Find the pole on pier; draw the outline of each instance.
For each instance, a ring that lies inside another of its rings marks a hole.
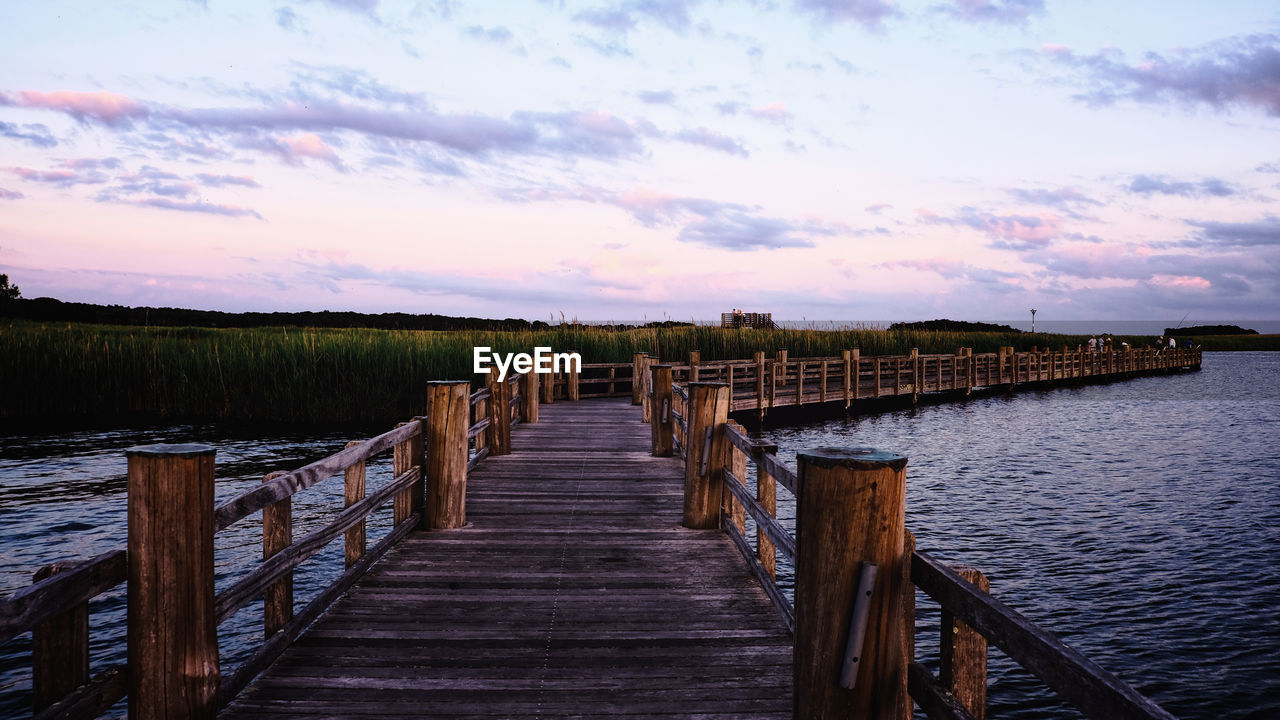
[[[942,612],[941,626],[940,681],[969,712],[975,720],[985,720],[988,646],[987,639],[944,608]],[[951,568],[959,575],[985,593],[989,593],[989,581],[980,570],[972,566],[960,565]]]
[[[699,367],[700,363],[700,351],[696,350],[691,350],[688,355],[689,375],[689,382],[695,382],[699,381],[700,371]]]
[[[756,407],[758,416],[758,420],[763,421],[765,412],[766,396],[766,388],[765,383],[766,369],[765,356],[762,351],[756,351],[753,355],[753,361],[755,365],[756,379]]]
[[[425,462],[422,420],[416,418],[410,422],[417,424],[417,431],[393,447],[393,477],[399,477],[410,470],[417,465],[421,473],[425,473]],[[395,495],[393,503],[393,527],[397,526],[415,514],[419,515],[417,527],[426,529],[422,514],[424,502],[424,483],[421,474],[418,480]]]
[[[487,381],[487,386],[490,392],[488,407],[489,429],[490,433],[489,446],[490,455],[495,456],[510,454],[511,432],[511,391],[510,384],[504,380],[499,380],[499,369],[491,366]]]
[[[32,627],[32,660],[34,709],[37,713],[60,700],[73,690],[89,681],[89,627],[88,614],[89,604],[86,600]],[[67,569],[63,564],[44,565],[33,575],[33,583],[38,583]]]
[[[263,508],[263,559],[267,560],[292,545],[292,523],[291,498],[287,497]],[[264,638],[269,639],[293,617],[293,573],[291,569],[264,591]],[[278,471],[264,475],[263,484],[268,483],[285,473]]]
[[[127,615],[128,715],[135,720],[157,720],[169,717],[214,718],[220,677],[214,599],[214,449],[204,444],[144,445],[127,449],[128,468]]]
[[[643,360],[639,380],[641,387],[641,421],[647,424],[651,422],[654,414],[652,376],[650,369],[654,363],[659,359],[655,357],[646,355]]]
[[[429,529],[449,529],[461,527],[466,524],[465,500],[466,496],[467,442],[470,384],[466,381],[429,381],[428,388],[426,433],[427,483],[428,493],[426,505]]]
[[[556,375],[554,371],[546,375],[545,382],[540,381],[541,404],[552,404],[554,401],[554,396],[556,381]]]
[[[671,364],[655,364],[650,366],[652,391],[653,415],[651,426],[651,450],[653,456],[668,457],[674,455],[674,444],[673,391],[672,384],[673,376]]]
[[[633,356],[632,405],[641,405],[643,397],[643,379],[645,368],[645,363],[648,356],[645,352],[635,352]]]
[[[688,386],[688,401],[686,421],[688,426],[682,524],[687,528],[700,529],[718,528],[723,482],[719,469],[723,466],[721,459],[725,454],[722,446],[728,442],[724,435],[724,427],[729,411],[729,388],[725,383],[691,382]]]
[[[350,507],[366,498],[366,463],[362,461],[353,464],[344,471],[344,507]],[[366,525],[363,518],[345,532],[345,567],[349,569],[364,556],[366,549]],[[349,441],[344,448],[349,448],[360,445],[360,441]]]
[[[567,368],[567,376],[566,397],[568,401],[575,402],[579,401],[580,395],[579,380],[580,368],[579,364],[570,361],[566,362]]]
[[[906,714],[909,701],[905,694],[906,652],[904,647],[902,587],[907,557],[905,549],[905,457],[868,448],[823,448],[798,452],[797,545],[795,607],[794,717],[816,719],[857,717],[872,720],[901,720]],[[852,690],[842,688],[839,683],[859,572],[862,563],[874,563],[880,570],[872,594],[858,671]]]
[[[540,384],[538,374],[530,370],[522,375],[521,382],[521,410],[522,422],[536,424],[539,420],[539,394]]]

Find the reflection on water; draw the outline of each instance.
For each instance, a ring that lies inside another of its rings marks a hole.
[[[1070,388],[1027,391],[765,431],[789,464],[797,449],[825,445],[867,445],[908,455],[908,521],[922,548],[945,560],[977,565],[991,578],[992,592],[1182,718],[1280,718],[1280,431],[1280,353],[1206,354],[1203,372]],[[211,424],[157,428],[0,436],[0,593],[24,587],[41,564],[124,547],[126,447],[161,442],[204,442],[217,447],[218,502],[258,484],[268,471],[295,468],[340,450],[347,440],[368,438],[384,428],[318,434],[232,433]],[[991,717],[1073,717],[1036,681],[993,650],[989,694]],[[260,519],[255,515],[216,536],[218,589],[242,575],[260,557]],[[0,647],[0,716],[23,716],[30,704],[29,638],[27,634]],[[123,660],[123,586],[91,604],[94,671]],[[342,507],[340,475],[294,497],[295,538],[329,521]],[[261,640],[261,601],[249,606],[219,628],[225,674]],[[294,584],[299,607],[342,571],[341,537],[299,570]],[[938,619],[935,605],[921,595],[917,656],[936,665]],[[369,492],[391,480],[389,453],[368,465]],[[390,505],[370,520],[370,544],[390,530]],[[794,507],[781,491],[778,514],[785,524],[794,524]],[[779,566],[784,584],[791,569]]]

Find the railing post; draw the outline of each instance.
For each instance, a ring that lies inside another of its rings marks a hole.
[[[287,497],[272,504],[263,509],[263,559],[266,560],[289,547],[292,542],[292,525],[291,498]],[[293,616],[293,572],[289,571],[279,580],[268,587],[264,593],[264,638],[269,639],[285,625]],[[262,483],[268,483],[285,473],[277,471],[265,475]]]
[[[650,369],[656,358],[646,355],[643,360],[639,381],[641,386],[641,421],[647,424],[652,422],[654,413],[653,400],[652,375]]]
[[[645,368],[645,361],[648,356],[645,352],[635,352],[633,356],[632,402],[632,405],[641,405],[643,397],[643,380]]]
[[[870,720],[901,720],[907,700],[903,695],[906,659],[902,642],[902,581],[906,559],[904,538],[906,457],[867,448],[825,448],[798,452],[797,544],[795,604],[794,718],[864,718]],[[861,564],[871,563],[878,567],[854,686],[845,690],[839,683]]]
[[[721,445],[721,449],[724,454],[721,460],[721,467],[727,469],[742,483],[745,490],[747,463],[747,456],[734,444],[726,440]],[[728,514],[731,521],[742,537],[746,539],[746,512],[745,508],[732,493],[722,487],[722,511]],[[746,433],[745,428],[735,421],[727,419],[727,425],[737,430],[745,437]]]
[[[466,381],[429,381],[428,386],[427,417],[426,426],[427,492],[426,511],[429,529],[449,529],[461,527],[466,523],[465,501],[466,491],[468,417],[470,383]]]
[[[921,386],[923,378],[918,348],[911,348],[910,357],[912,365],[912,403],[917,402],[921,391]]]
[[[763,420],[765,404],[765,383],[766,367],[764,355],[763,351],[756,351],[753,356],[753,360],[755,364],[756,380],[756,408],[760,420]]]
[[[77,687],[89,681],[89,637],[88,604],[87,600],[32,627],[32,654],[34,709],[37,713],[58,701]],[[67,569],[59,564],[42,566],[33,576],[33,583],[38,583]]]
[[[349,466],[344,472],[344,507],[349,507],[363,500],[366,495],[366,463],[362,461]],[[366,533],[365,521],[362,519],[345,532],[345,567],[350,568],[362,558],[366,549]],[[350,441],[344,447],[348,448],[359,445],[359,441]],[[397,525],[400,518],[396,517]]]
[[[397,478],[417,465],[421,472],[425,472],[423,454],[423,443],[421,422],[416,419],[411,422],[418,425],[418,431],[403,441],[396,444],[393,450],[393,475]],[[423,482],[421,476],[418,481],[396,494],[393,503],[393,527],[398,526],[415,513],[421,513],[423,502]],[[417,527],[423,527],[420,516]],[[406,424],[401,422],[398,427]]]
[[[650,366],[652,389],[653,416],[651,424],[651,447],[653,456],[664,457],[672,456],[674,452],[673,434],[675,425],[673,415],[672,366],[668,364],[655,364]]]
[[[761,464],[757,464],[757,479],[756,498],[771,517],[777,517],[776,498],[776,481]],[[776,547],[772,540],[757,526],[757,555],[766,571],[770,577],[776,579]],[[776,453],[777,445],[755,445],[754,451],[756,459],[766,453]]]
[[[689,373],[689,382],[695,382],[699,381],[700,372],[699,368],[700,362],[700,350],[689,351],[688,357]]]
[[[686,464],[684,488],[683,527],[698,529],[718,528],[724,479],[719,471],[724,452],[721,446],[726,443],[723,426],[727,419],[729,408],[729,387],[722,383],[690,382],[688,386]]]
[[[539,398],[540,382],[538,374],[531,370],[523,375],[521,381],[521,394],[522,398],[521,405],[522,422],[536,424],[539,420]]]
[[[203,444],[136,446],[126,451],[128,466],[127,616],[128,714],[134,720],[149,720],[171,717],[214,718],[220,676],[214,598],[214,449]]]
[[[487,386],[490,392],[488,408],[488,417],[490,421],[489,451],[492,456],[508,455],[510,451],[511,416],[511,396],[510,385],[505,381],[498,381],[499,369],[491,366],[487,381]]]
[[[985,715],[988,645],[986,638],[943,608],[941,623],[941,654],[940,681],[969,712],[977,720],[983,720]],[[989,593],[989,581],[977,568],[969,566],[952,566],[956,573],[985,593]]]
[[[912,532],[904,528],[904,559],[901,578],[901,593],[900,597],[902,622],[901,624],[900,641],[906,664],[915,663],[915,643],[916,589],[910,578],[912,557],[916,549],[916,538]],[[909,695],[907,674],[903,673],[900,691],[902,702],[901,712],[899,716],[900,720],[914,720],[914,704]]]
[[[571,362],[567,362],[566,385],[566,399],[572,402],[576,402],[580,400],[579,377],[579,368],[577,364]]]
[[[556,375],[554,371],[548,374],[544,381],[540,381],[541,404],[553,404],[554,400],[554,394],[556,382]]]
[[[842,350],[843,372],[843,384],[842,397],[844,401],[846,410],[850,408],[852,401],[852,379],[854,376],[852,361],[852,350]]]

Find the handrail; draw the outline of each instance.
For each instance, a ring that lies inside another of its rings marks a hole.
[[[67,566],[59,573],[21,589],[0,601],[0,643],[3,643],[43,622],[84,603],[126,581],[127,575],[126,554],[125,550],[117,549]]]

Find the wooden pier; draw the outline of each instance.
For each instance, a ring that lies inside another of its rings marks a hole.
[[[754,442],[729,415],[791,405],[844,402],[1035,383],[1073,382],[1200,369],[1199,350],[1045,351],[975,355],[962,348],[955,355],[821,358],[756,357],[752,360],[663,364],[641,352],[629,363],[587,365],[557,378],[526,374],[499,382],[495,371],[478,391],[467,381],[431,382],[425,415],[302,468],[268,474],[260,486],[213,507],[214,448],[197,445],[148,446],[129,449],[129,547],[38,569],[31,586],[0,600],[0,643],[31,632],[35,718],[93,718],[127,696],[131,719],[287,716],[452,718],[637,716],[661,718],[866,718],[906,720],[916,705],[932,718],[984,718],[988,644],[1001,650],[1090,718],[1172,718],[1154,703],[988,593],[985,578],[974,568],[945,566],[919,551],[904,524],[906,457],[864,448],[821,448],[799,452],[796,470],[778,461],[775,447]],[[89,601],[123,583],[128,588],[127,665],[89,667]],[[245,575],[214,593],[213,542],[217,531],[261,516],[264,559]],[[224,678],[219,671],[217,626],[260,597],[264,637],[251,656]],[[291,497],[337,474],[344,476],[344,509],[327,525],[294,538]],[[293,601],[293,570],[338,538],[345,538],[344,573],[301,608]],[[916,589],[942,606],[941,667],[938,675],[914,661]],[[393,530],[370,545],[365,536],[365,518],[388,503],[394,505]],[[367,493],[366,463],[382,453],[392,453],[392,478]],[[794,533],[776,520],[778,491],[793,495],[799,508]],[[794,592],[783,591],[775,574],[780,557],[796,568]]]

